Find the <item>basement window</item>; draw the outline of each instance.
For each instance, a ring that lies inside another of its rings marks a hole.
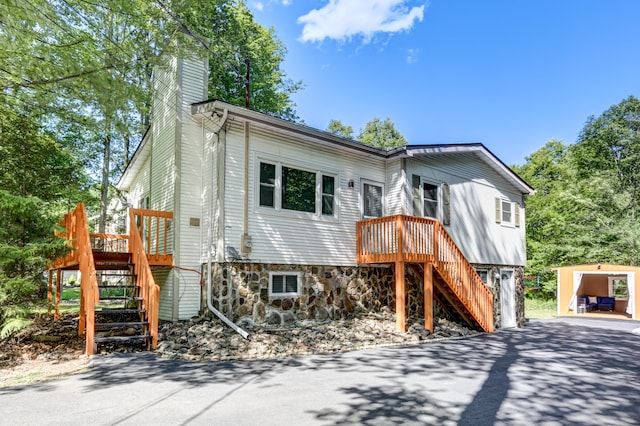
[[[489,285],[489,278],[488,280],[489,275],[489,271],[486,269],[477,269],[476,271],[479,276],[484,283],[484,284]]]
[[[301,273],[288,273],[270,272],[269,285],[269,298],[299,297],[301,294],[301,288],[300,284],[301,278]]]

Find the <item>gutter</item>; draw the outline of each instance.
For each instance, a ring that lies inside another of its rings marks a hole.
[[[213,214],[214,206],[213,188],[210,189],[210,209],[209,213],[210,219],[208,234],[207,267],[207,287],[206,296],[207,308],[217,317],[223,322],[239,334],[245,339],[249,340],[249,333],[242,329],[213,306],[211,301],[212,291],[212,258],[214,254],[213,241],[213,232],[212,232],[214,216]],[[214,131],[215,137],[212,142],[212,145],[217,141],[220,143],[220,133],[226,122],[228,115],[228,109],[225,108],[219,122],[215,124]],[[210,168],[210,182],[213,182],[214,167],[212,154]],[[215,151],[214,147],[212,146],[211,153]],[[220,192],[218,192],[218,198],[220,198]],[[204,133],[204,125],[203,130]]]

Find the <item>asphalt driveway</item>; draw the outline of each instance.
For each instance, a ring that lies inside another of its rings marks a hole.
[[[567,425],[640,425],[640,336],[631,332],[640,327],[640,322],[595,320],[586,317],[531,321],[525,329],[506,330],[462,340],[450,340],[403,348],[389,348],[285,360],[232,363],[193,363],[164,360],[150,354],[95,357],[90,371],[67,379],[22,387],[0,389],[0,424],[7,425],[267,425],[403,424],[482,425]]]

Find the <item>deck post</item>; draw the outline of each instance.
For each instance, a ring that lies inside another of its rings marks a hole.
[[[395,264],[395,280],[396,310],[396,329],[402,332],[406,332],[406,309],[405,302],[406,298],[405,283],[405,265],[403,261],[397,261]]]
[[[80,290],[80,299],[79,297],[80,304],[78,326],[78,335],[81,336],[84,334],[86,323],[86,314],[85,291],[85,287],[81,285]],[[82,282],[82,275],[83,274],[79,273],[80,282]]]
[[[59,320],[60,318],[60,306],[62,286],[62,271],[61,269],[57,269],[56,284],[56,288],[55,309],[54,320]]]
[[[51,310],[53,302],[52,290],[53,278],[53,270],[49,270],[48,273],[48,286],[47,290],[48,310],[48,315],[51,315]]]
[[[423,279],[424,295],[424,327],[432,333],[433,333],[434,329],[433,324],[433,267],[431,263],[424,263],[424,275]]]

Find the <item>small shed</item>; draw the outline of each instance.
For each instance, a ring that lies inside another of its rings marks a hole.
[[[629,316],[635,320],[639,319],[637,306],[640,306],[640,267],[599,263],[595,264],[576,265],[553,268],[557,273],[557,316],[574,315],[580,313],[578,301],[583,300],[594,300],[599,297],[611,297],[615,299],[613,313]]]

